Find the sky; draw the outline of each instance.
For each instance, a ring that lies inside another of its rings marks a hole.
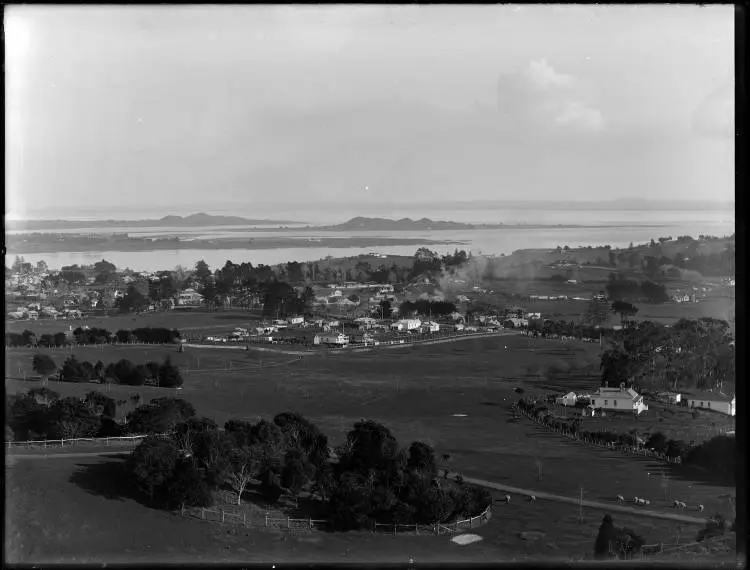
[[[322,204],[431,203],[458,200],[600,200],[630,198],[733,201],[734,193],[734,6],[421,5],[251,6],[161,6],[6,6],[6,213],[11,216],[93,209],[114,213],[138,206],[163,214],[173,206],[240,205],[252,211],[253,204]]]

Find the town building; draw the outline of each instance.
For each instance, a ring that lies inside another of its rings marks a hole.
[[[572,391],[562,396],[560,396],[555,399],[555,403],[559,405],[574,407],[576,406],[578,399],[576,393]]]
[[[715,411],[721,413],[731,416],[735,416],[736,412],[736,399],[734,395],[730,396],[718,393],[707,392],[705,393],[692,394],[686,398],[688,407]]]
[[[313,343],[315,345],[344,346],[349,343],[349,337],[341,333],[331,333],[329,334],[321,333],[314,336]]]
[[[615,388],[605,387],[600,387],[597,393],[592,395],[589,407],[593,410],[599,409],[610,411],[633,412],[637,415],[649,409],[644,402],[643,396],[639,394],[631,388],[625,388],[624,382],[619,387]]]

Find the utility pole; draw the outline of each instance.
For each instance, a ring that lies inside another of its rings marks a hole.
[[[583,503],[582,505],[583,497],[583,487],[580,487],[579,508],[578,519],[578,523],[581,524],[583,523]]]

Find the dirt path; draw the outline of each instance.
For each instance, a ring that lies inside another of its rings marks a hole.
[[[686,523],[704,526],[706,521],[705,519],[678,514],[651,510],[645,507],[638,507],[621,504],[582,500],[583,507],[590,507],[609,511],[613,511]],[[464,481],[487,488],[502,491],[510,495],[514,501],[526,501],[528,496],[532,495],[539,499],[563,502],[578,506],[580,502],[578,498],[567,497],[536,490],[520,488],[469,477],[464,477]],[[450,476],[457,475],[451,471]]]

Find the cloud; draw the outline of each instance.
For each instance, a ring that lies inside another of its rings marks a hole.
[[[734,100],[734,89],[733,80],[729,79],[709,95],[698,105],[693,114],[692,128],[694,133],[705,138],[717,138],[734,137],[734,122],[735,111]]]
[[[565,106],[555,120],[557,124],[576,127],[588,131],[599,131],[603,129],[604,125],[604,121],[601,111],[587,107],[579,102],[568,102]]]
[[[605,126],[605,120],[602,112],[589,101],[591,95],[579,79],[572,75],[558,71],[544,59],[530,61],[523,69],[518,72],[501,76],[498,82],[498,108],[508,127],[523,132],[531,130],[536,133],[543,132],[553,133],[563,131],[594,132],[601,131]]]

